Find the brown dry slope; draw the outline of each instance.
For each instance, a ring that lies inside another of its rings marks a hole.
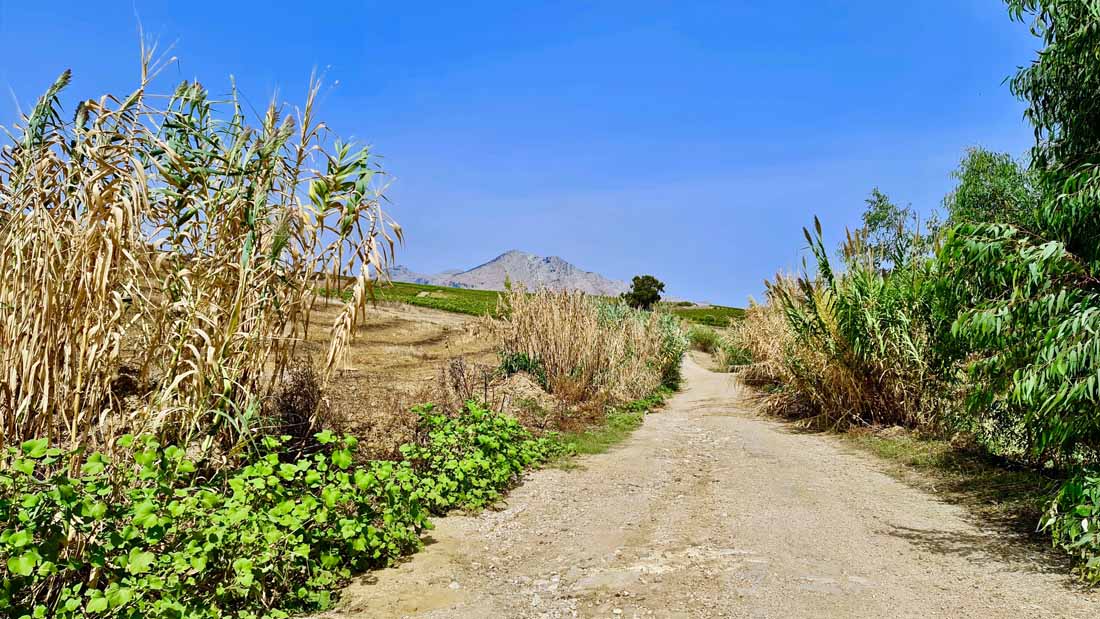
[[[710,373],[689,359],[685,365],[686,388],[620,447],[606,454],[581,459],[579,470],[540,470],[511,494],[504,510],[441,519],[427,548],[402,566],[370,574],[346,590],[340,617],[1093,617],[1100,613],[1100,597],[1076,590],[1067,575],[1045,565],[1042,557],[973,524],[963,510],[884,475],[875,460],[848,452],[831,437],[790,432],[785,426],[755,416],[726,375]]]

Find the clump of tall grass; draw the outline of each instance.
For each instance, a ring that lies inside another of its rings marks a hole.
[[[668,314],[631,309],[624,304],[596,299],[580,292],[540,290],[531,294],[518,288],[505,294],[501,320],[489,321],[490,328],[500,340],[501,352],[505,358],[524,358],[539,367],[551,392],[567,401],[576,402],[604,399],[628,401],[645,397],[662,385],[673,385],[678,382],[681,359],[688,343],[677,318]]]
[[[199,82],[184,82],[164,97],[151,93],[155,70],[152,52],[142,49],[142,77],[132,93],[80,101],[74,112],[63,113],[59,97],[71,79],[67,70],[10,133],[0,159],[0,446],[32,438],[48,438],[55,444],[110,446],[119,432],[152,431],[174,441],[222,439],[236,445],[263,424],[263,410],[295,358],[295,344],[308,326],[317,274],[355,277],[354,289],[334,327],[323,373],[325,378],[337,367],[369,294],[370,279],[390,259],[401,230],[380,209],[379,171],[369,151],[331,140],[314,115],[319,83],[311,83],[304,105],[291,113],[273,101],[259,118],[250,118],[234,91],[226,100],[215,100]]]
[[[721,342],[719,334],[714,329],[704,326],[693,326],[688,330],[687,335],[691,347],[696,350],[707,353],[714,353],[720,348]]]
[[[774,408],[806,419],[813,424],[835,427],[856,424],[896,424],[929,428],[942,422],[944,384],[935,368],[936,358],[931,341],[926,276],[920,263],[897,267],[888,272],[861,258],[857,239],[849,239],[847,268],[842,274],[834,271],[817,225],[816,235],[805,233],[816,262],[816,274],[794,278],[780,277],[767,285],[767,305],[750,307],[744,320],[737,328],[735,340],[754,360],[741,371],[748,382],[776,386],[770,402]]]

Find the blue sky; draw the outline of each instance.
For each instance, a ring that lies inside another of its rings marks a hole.
[[[1038,42],[994,0],[930,0],[908,3],[870,0],[786,3],[742,2],[297,2],[0,2],[0,125],[13,122],[17,100],[24,110],[65,67],[75,71],[69,99],[130,91],[137,75],[137,14],[147,33],[175,46],[176,63],[159,80],[166,92],[180,79],[197,77],[214,92],[226,92],[231,74],[258,108],[277,89],[288,102],[300,102],[313,67],[325,69],[330,84],[320,112],[338,134],[374,145],[393,179],[390,211],[409,235],[398,260],[421,272],[473,266],[511,248],[564,257],[579,266],[624,280],[637,273],[654,273],[679,297],[740,305],[761,292],[763,278],[799,266],[805,242],[800,230],[818,214],[832,243],[858,221],[863,199],[874,185],[927,213],[953,185],[949,174],[967,146],[978,145],[1023,155],[1032,136],[1003,80],[1033,57]]]

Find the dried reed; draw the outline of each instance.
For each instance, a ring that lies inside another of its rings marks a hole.
[[[291,116],[273,101],[253,127],[234,91],[227,101],[214,101],[199,83],[185,82],[166,98],[148,94],[156,70],[152,50],[142,49],[142,77],[136,90],[121,99],[109,95],[80,102],[71,121],[62,120],[59,96],[70,80],[66,71],[13,130],[0,155],[0,435],[0,446],[43,436],[63,444],[107,445],[121,431],[151,431],[185,442],[210,437],[236,444],[256,433],[263,407],[294,358],[295,344],[308,326],[316,275],[356,277],[353,294],[333,329],[325,376],[337,365],[365,305],[372,276],[382,273],[402,232],[380,209],[379,170],[369,153],[329,139],[325,126],[313,118],[320,83],[312,79],[304,105]]]
[[[538,362],[545,371],[547,383],[551,392],[570,403],[603,398],[631,400],[646,396],[663,383],[673,380],[687,343],[677,320],[670,315],[633,310],[625,305],[598,300],[579,292],[540,290],[531,294],[517,287],[503,298],[502,320],[489,322],[490,328],[500,339],[502,352],[507,355],[520,354]]]

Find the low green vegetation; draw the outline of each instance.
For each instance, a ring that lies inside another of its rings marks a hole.
[[[375,462],[354,466],[355,439],[319,434],[314,454],[295,458],[279,450],[283,441],[269,436],[259,457],[239,469],[209,473],[176,446],[163,446],[151,437],[122,437],[119,447],[129,455],[112,460],[101,454],[64,453],[37,439],[7,450],[0,485],[0,558],[4,559],[0,614],[11,617],[278,617],[290,612],[329,607],[331,590],[356,571],[387,563],[420,546],[419,534],[428,524],[421,494],[423,482],[407,463]]]
[[[622,406],[610,409],[601,425],[577,432],[565,433],[559,436],[559,454],[564,456],[603,453],[613,446],[620,443],[642,424],[647,413],[664,405],[669,396],[674,392],[666,387],[662,387],[646,398],[633,401]]]
[[[702,307],[695,306],[687,307],[675,305],[665,307],[669,312],[685,320],[695,323],[717,327],[728,327],[745,316],[745,310],[741,308],[713,305]]]
[[[1007,487],[990,468],[966,479],[992,498],[1016,482],[1022,487],[1019,511],[1033,516],[1057,546],[1077,559],[1080,573],[1088,582],[1100,581],[1100,325],[1100,169],[1100,109],[1091,103],[1100,84],[1100,15],[1092,4],[1054,0],[1007,0],[1012,19],[1029,22],[1044,46],[1035,61],[1019,69],[1009,86],[1024,102],[1037,139],[1027,161],[977,148],[967,151],[955,173],[957,187],[944,199],[945,219],[920,222],[912,208],[899,206],[877,188],[870,193],[861,227],[847,235],[834,258],[825,243],[820,222],[805,232],[813,263],[796,278],[780,277],[768,283],[767,304],[749,307],[745,319],[734,327],[732,340],[747,353],[741,372],[748,382],[766,387],[771,409],[819,427],[843,429],[896,424],[967,446],[1011,474]],[[917,466],[965,460],[945,443],[871,441],[874,450],[908,454]],[[1047,498],[1044,510],[1022,505],[1037,495]]]
[[[715,353],[720,347],[721,343],[721,339],[719,335],[714,329],[704,326],[693,326],[688,330],[687,334],[691,347],[696,350],[707,353]]]
[[[671,391],[662,388],[649,397],[610,410],[603,425],[575,434],[534,437],[515,420],[472,402],[452,416],[425,405],[416,410],[418,440],[400,448],[404,461],[356,461],[356,438],[320,433],[307,454],[288,449],[288,437],[268,437],[252,462],[236,470],[212,471],[176,446],[163,446],[151,436],[121,438],[119,446],[128,456],[113,460],[101,454],[67,453],[39,439],[6,449],[0,473],[0,612],[3,616],[76,618],[93,617],[284,617],[291,613],[324,610],[334,602],[332,592],[357,572],[386,564],[421,547],[420,532],[432,528],[427,516],[491,505],[531,467],[577,454],[596,453],[624,439]]]
[[[400,447],[401,454],[418,474],[422,499],[433,513],[442,514],[454,508],[478,509],[498,501],[503,490],[507,488],[528,468],[543,461],[559,448],[553,438],[536,439],[513,418],[497,414],[474,402],[468,402],[455,416],[438,411],[431,405],[420,406],[414,412],[419,416],[418,433],[422,440]]]
[[[376,302],[394,302],[476,316],[490,316],[494,317],[498,315],[501,293],[497,291],[446,287],[398,282],[376,284],[374,292]],[[350,299],[350,291],[346,290],[336,294],[322,289],[322,294]]]

